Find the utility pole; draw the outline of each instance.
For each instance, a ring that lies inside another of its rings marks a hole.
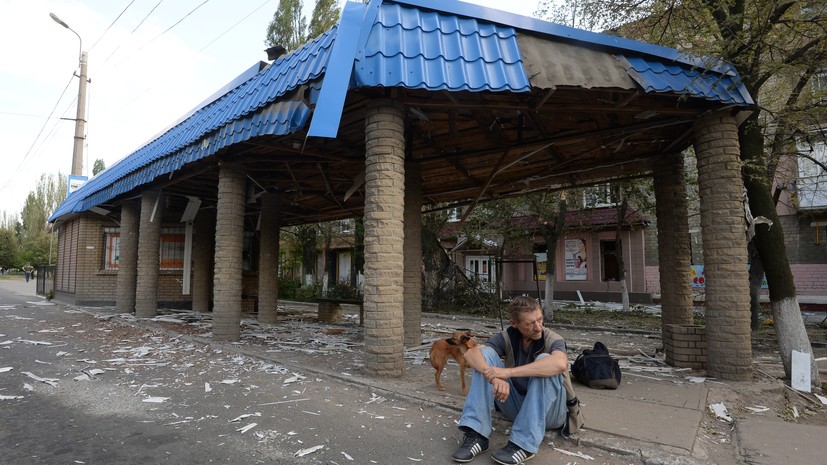
[[[80,56],[80,61],[79,90],[78,94],[73,153],[71,174],[75,176],[82,176],[83,164],[83,156],[85,137],[85,126],[86,96],[88,79],[87,74],[87,52],[82,52]]]
[[[72,176],[82,176],[83,166],[83,154],[85,138],[85,126],[86,98],[88,79],[87,70],[88,60],[87,53],[82,50],[82,37],[68,25],[53,13],[50,13],[50,17],[57,23],[74,33],[80,41],[79,46],[79,86],[75,124],[75,129],[73,153],[71,173]]]

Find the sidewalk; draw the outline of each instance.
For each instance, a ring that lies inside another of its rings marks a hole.
[[[620,356],[624,374],[622,386],[614,391],[594,390],[575,384],[586,416],[585,428],[571,441],[566,441],[549,432],[545,443],[567,450],[600,449],[628,458],[628,463],[655,464],[795,464],[808,465],[825,463],[823,441],[827,434],[824,408],[813,407],[822,420],[813,425],[785,421],[778,417],[789,415],[789,406],[783,402],[786,389],[791,398],[801,400],[778,381],[758,372],[752,383],[735,383],[704,379],[702,373],[676,370],[654,360],[648,355],[659,342],[658,336],[638,333],[620,334],[616,331],[596,328],[555,327],[567,340],[573,359],[577,347],[586,347],[598,340],[611,341],[609,348],[622,353],[628,342],[645,348],[640,356]],[[191,312],[163,311],[157,318],[137,320],[131,315],[114,315],[111,308],[80,308],[85,312],[104,318],[178,334],[185,338],[249,356],[280,363],[298,371],[313,373],[320,377],[369,389],[382,395],[412,402],[424,408],[452,412],[458,416],[462,406],[457,367],[452,361],[443,374],[444,393],[436,390],[427,355],[430,342],[458,328],[469,328],[476,334],[492,334],[499,330],[499,320],[429,314],[423,314],[423,345],[405,351],[405,375],[400,379],[381,379],[365,375],[362,351],[363,334],[355,310],[346,311],[342,323],[321,324],[315,320],[315,305],[284,302],[276,325],[262,325],[246,317],[242,322],[242,337],[239,343],[217,343],[208,332],[210,316]],[[21,279],[0,279],[0,287],[38,302],[34,282],[26,283]],[[733,418],[731,422],[718,419],[710,412],[709,404],[723,403]],[[572,463],[590,463],[588,459],[573,457]],[[500,421],[498,431],[506,431],[508,422]],[[486,457],[476,460],[488,464]]]

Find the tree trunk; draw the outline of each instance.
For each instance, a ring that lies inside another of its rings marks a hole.
[[[628,200],[624,195],[617,209],[618,214],[616,232],[615,238],[616,248],[615,252],[618,265],[619,280],[621,288],[621,294],[623,309],[624,313],[630,311],[629,295],[626,280],[625,263],[623,251],[622,230],[625,221],[625,217],[628,206]]]
[[[545,294],[544,309],[544,319],[547,321],[554,321],[554,306],[553,302],[554,296],[554,263],[549,256],[553,254],[547,254],[547,261],[545,278],[544,289]]]
[[[763,216],[774,222],[772,227],[758,226],[753,240],[765,270],[769,289],[769,295],[781,359],[787,377],[791,377],[791,355],[793,350],[811,354],[811,379],[814,386],[820,386],[820,379],[817,366],[812,356],[813,352],[797,300],[793,278],[788,259],[783,233],[769,187],[771,183],[766,178],[762,133],[757,121],[757,112],[739,127],[739,137],[743,162],[744,182],[749,198],[749,205],[753,216]]]

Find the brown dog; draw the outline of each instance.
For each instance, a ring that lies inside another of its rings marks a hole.
[[[435,368],[435,380],[438,390],[444,391],[445,389],[441,382],[441,374],[447,364],[449,355],[459,364],[460,370],[461,387],[463,394],[467,394],[467,390],[465,378],[465,371],[467,367],[464,357],[464,353],[469,349],[477,345],[476,341],[472,337],[470,332],[454,332],[450,338],[441,339],[434,342],[430,351],[429,357],[431,365]]]

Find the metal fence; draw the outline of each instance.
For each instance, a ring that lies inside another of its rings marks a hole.
[[[47,266],[40,266],[37,268],[36,281],[36,292],[38,295],[47,296],[55,289],[55,265],[49,265]]]

